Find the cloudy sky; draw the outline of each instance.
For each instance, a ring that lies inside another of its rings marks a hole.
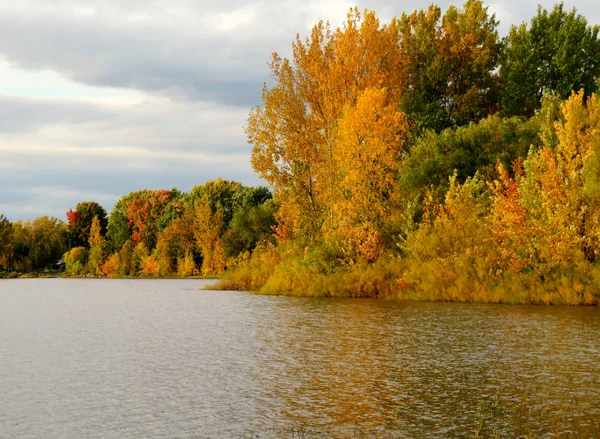
[[[429,5],[430,1],[410,0],[405,2],[364,0],[360,2],[303,0],[164,0],[0,0],[0,211],[13,221],[51,214],[64,220],[64,212],[81,201],[99,201],[108,211],[123,194],[143,188],[178,188],[187,192],[195,185],[220,177],[253,185],[261,183],[249,165],[250,146],[246,144],[243,129],[250,107],[260,103],[260,89],[268,74],[266,63],[274,50],[287,55],[296,32],[304,36],[320,18],[340,25],[351,5],[376,10],[382,20]],[[487,3],[501,22],[501,34],[512,24],[528,20],[536,11],[537,0],[495,0]],[[600,9],[594,6],[597,0],[565,1],[567,8],[574,6],[592,23],[600,23]],[[544,7],[551,8],[554,1],[539,0]],[[438,2],[444,9],[452,2]]]

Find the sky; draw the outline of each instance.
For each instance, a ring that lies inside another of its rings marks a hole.
[[[184,192],[211,179],[225,178],[251,185],[263,184],[249,164],[251,146],[247,144],[243,130],[250,108],[260,104],[261,87],[268,78],[267,62],[274,51],[288,57],[296,34],[305,37],[319,20],[329,20],[334,26],[341,25],[352,5],[376,11],[381,21],[428,6],[430,1],[412,0],[396,1],[240,0],[19,0],[0,0],[0,212],[12,221],[33,219],[44,214],[64,219],[66,211],[82,201],[97,201],[109,211],[120,197],[134,190],[176,187]],[[485,3],[500,21],[500,36],[506,35],[510,25],[528,21],[535,13],[538,3],[551,10],[554,1],[496,0]],[[564,1],[569,11],[573,6],[593,24],[600,23],[600,8],[595,7],[596,0],[583,0],[576,2]],[[437,3],[444,9],[455,2],[444,0]]]

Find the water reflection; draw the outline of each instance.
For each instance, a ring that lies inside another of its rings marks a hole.
[[[177,281],[19,280],[0,283],[0,437],[30,438],[45,437],[128,438],[174,437],[187,438],[240,437],[243,431],[275,432],[306,423],[320,423],[344,430],[359,424],[362,429],[386,429],[398,437],[462,438],[471,435],[482,419],[503,437],[551,435],[600,437],[600,311],[595,308],[497,306],[252,296],[246,293],[200,292],[201,281]]]

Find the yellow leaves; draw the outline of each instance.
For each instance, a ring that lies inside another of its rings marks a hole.
[[[556,136],[558,140],[557,152],[558,160],[565,168],[566,177],[579,179],[583,163],[589,159],[593,151],[593,147],[600,142],[600,106],[597,95],[593,95],[584,103],[584,93],[582,89],[579,93],[573,95],[560,106],[565,122],[555,122]]]
[[[96,215],[93,219],[89,237],[88,242],[90,246],[101,245],[105,243],[105,239],[101,234],[101,228],[100,221]]]
[[[202,272],[205,274],[219,274],[223,272],[227,265],[226,258],[223,249],[221,237],[222,237],[224,225],[222,208],[218,207],[213,213],[208,199],[205,197],[195,205],[194,230],[194,235],[198,246],[202,253],[203,260],[202,265]]]
[[[105,276],[110,278],[114,278],[119,276],[119,271],[121,264],[121,258],[118,252],[111,255],[106,262],[102,265],[101,270]]]
[[[274,87],[263,89],[263,108],[257,107],[250,114],[246,128],[247,139],[253,146],[251,161],[253,168],[271,185],[281,206],[279,215],[280,237],[301,233],[309,240],[317,238],[325,231],[334,227],[335,205],[339,195],[341,179],[345,179],[347,188],[353,181],[359,181],[360,160],[383,168],[390,167],[389,150],[394,150],[399,143],[396,137],[405,131],[403,116],[394,110],[399,98],[397,28],[394,20],[389,26],[382,26],[373,12],[360,13],[356,8],[351,10],[344,26],[333,31],[321,22],[313,28],[311,36],[304,41],[297,37],[293,45],[293,60],[289,61],[274,54],[270,65],[272,75],[277,82]],[[374,120],[369,120],[369,112],[374,110]],[[360,130],[362,134],[352,135],[351,130]],[[387,141],[392,142],[388,149],[382,145]],[[384,154],[374,161],[373,154]],[[384,175],[388,187],[389,172]],[[360,139],[368,135],[367,143]],[[369,147],[376,148],[371,154]],[[363,197],[367,195],[363,187]],[[357,148],[363,148],[362,154]]]
[[[518,179],[511,179],[506,169],[500,166],[501,180],[494,183],[493,213],[490,225],[492,240],[499,248],[497,254],[490,258],[490,265],[503,270],[510,269],[518,272],[527,269],[541,274],[585,260],[592,263],[600,250],[598,231],[600,212],[598,199],[587,194],[585,188],[588,182],[586,170],[597,152],[599,141],[600,115],[597,97],[593,95],[584,103],[583,91],[573,95],[560,106],[561,115],[555,124],[553,135],[544,134],[543,139],[547,144],[538,151],[531,151],[524,165],[524,173]],[[517,174],[520,168],[514,167]]]
[[[334,161],[338,174],[335,209],[337,216],[351,218],[358,223],[370,223],[380,226],[389,217],[392,207],[392,194],[394,190],[400,156],[408,124],[403,114],[397,110],[394,102],[390,103],[387,90],[368,88],[358,98],[355,105],[346,104],[344,114],[339,123],[339,136],[337,140]]]
[[[188,251],[185,256],[177,258],[177,272],[179,276],[184,277],[188,277],[197,274],[197,272],[192,253]]]

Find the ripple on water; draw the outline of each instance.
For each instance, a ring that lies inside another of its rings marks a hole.
[[[472,433],[480,423],[507,435],[527,434],[600,437],[600,312],[595,308],[474,305],[254,296],[246,293],[202,291],[203,280],[81,280],[43,279],[0,282],[0,438],[79,437],[94,438],[239,437],[245,431],[271,433],[307,423],[327,424],[331,429],[375,429],[393,432],[398,437],[462,438]]]

